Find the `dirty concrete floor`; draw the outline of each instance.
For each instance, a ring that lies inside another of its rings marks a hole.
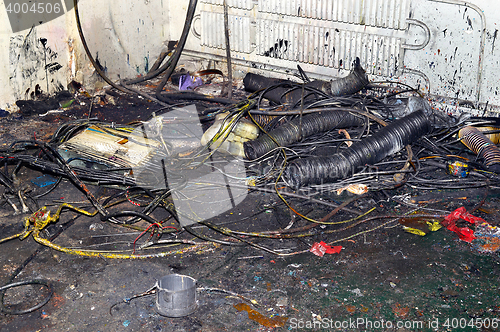
[[[5,285],[18,267],[23,266],[22,271],[14,281],[45,279],[53,286],[54,294],[47,304],[34,312],[22,315],[0,314],[0,331],[280,331],[297,330],[326,331],[417,331],[496,331],[500,322],[500,259],[498,254],[482,254],[450,232],[442,229],[422,237],[405,232],[396,221],[376,230],[339,243],[343,248],[341,252],[318,257],[309,252],[287,257],[281,257],[247,246],[201,246],[197,251],[144,260],[120,260],[81,257],[63,253],[41,246],[30,237],[22,241],[17,239],[0,244],[0,283]],[[238,310],[234,306],[246,300],[221,292],[200,290],[197,294],[199,306],[193,314],[180,318],[167,318],[156,313],[154,296],[139,297],[125,304],[123,300],[150,289],[160,277],[173,273],[188,275],[196,279],[198,287],[225,289],[256,301],[261,305],[253,308],[266,317],[287,317],[284,327],[266,327],[260,322],[250,319],[247,312]],[[75,212],[65,212],[58,223],[49,227],[47,237],[55,234],[64,224],[68,227],[53,241],[63,246],[105,249],[129,248],[139,233],[81,215],[74,220]],[[289,212],[276,195],[253,192],[236,208],[213,220],[234,229],[282,229],[291,221]],[[306,249],[316,241],[330,242],[382,224],[385,220],[376,220],[353,229],[331,234],[323,234],[324,228],[316,228],[313,237],[288,240],[264,240],[258,244],[288,252]],[[366,198],[348,207],[364,211],[375,205],[378,214],[404,214],[413,208],[389,200],[379,193],[371,193]],[[15,307],[30,307],[43,297],[45,290],[31,285],[6,291],[4,302]],[[472,207],[483,198],[481,190],[471,189],[460,192],[467,200],[446,199],[447,192],[430,193],[442,199],[426,207],[451,211],[461,206]],[[14,216],[9,205],[0,208],[0,233],[3,237],[23,231],[23,215]],[[86,202],[85,197],[66,180],[56,190],[43,198],[43,204],[52,203],[56,200]],[[491,190],[478,215],[493,224],[498,224],[500,192]],[[332,210],[321,205],[306,203],[315,216],[324,216]],[[407,193],[408,188],[386,192],[389,197]],[[295,220],[294,228],[307,225],[307,221]],[[335,198],[338,204],[352,196],[345,195]],[[91,190],[104,196],[110,194],[91,186]],[[14,123],[29,123],[28,119],[9,119]],[[47,121],[47,135],[54,126],[53,121]],[[37,175],[26,171],[22,176],[31,177]],[[290,199],[291,204],[303,204],[298,200]],[[37,119],[35,128],[42,128]],[[416,196],[423,193],[411,192]]]
[[[13,271],[37,249],[42,249],[26,266],[16,280],[47,279],[54,286],[54,294],[48,304],[35,312],[23,315],[1,315],[2,331],[247,331],[290,330],[321,318],[326,331],[343,322],[362,319],[376,324],[385,321],[413,324],[408,330],[421,330],[416,324],[433,322],[437,319],[442,325],[436,331],[455,331],[452,324],[498,318],[500,313],[500,292],[499,288],[500,262],[498,255],[485,255],[471,249],[470,245],[457,239],[455,235],[443,229],[422,237],[403,232],[400,227],[384,228],[341,244],[344,248],[340,253],[319,257],[308,253],[282,258],[247,247],[213,247],[195,252],[145,260],[115,260],[73,256],[42,247],[29,238],[23,241],[15,240],[2,244],[1,269],[0,273],[2,284],[6,282]],[[161,317],[155,310],[155,296],[150,296],[134,299],[129,304],[121,303],[110,309],[112,305],[149,289],[160,277],[171,273],[187,274],[198,280],[198,287],[222,288],[258,301],[261,306],[254,308],[265,316],[279,315],[289,318],[284,327],[273,329],[267,328],[249,319],[247,313],[236,310],[234,305],[243,302],[240,298],[217,292],[200,291],[198,295],[199,307],[193,314],[182,318]],[[132,241],[137,236],[90,218],[80,217],[54,242],[71,246],[102,239],[101,235],[108,235],[105,241]],[[6,293],[6,303],[24,302],[36,297],[39,290],[27,286]],[[1,234],[7,235],[21,230],[21,219],[4,215]],[[246,205],[250,214],[255,200]],[[341,330],[365,330],[363,326]],[[406,330],[386,328],[382,331]],[[276,239],[277,248],[284,246]],[[467,326],[464,331],[476,330]],[[69,215],[62,220],[62,224],[69,219]]]

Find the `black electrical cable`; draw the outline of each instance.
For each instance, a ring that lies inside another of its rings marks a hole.
[[[61,167],[72,182],[86,195],[87,199],[91,202],[94,207],[102,216],[106,216],[108,213],[105,208],[101,205],[74,171],[68,164],[55,148],[54,148],[49,144],[44,144],[40,146],[45,150],[48,150],[60,165]]]
[[[31,261],[35,258],[38,253],[47,249],[48,248],[44,246],[38,248],[19,266],[16,269],[12,274],[8,282],[8,284],[0,288],[0,308],[2,312],[13,315],[23,314],[28,313],[34,311],[38,309],[47,303],[50,299],[53,293],[52,286],[48,282],[37,280],[28,281],[24,281],[16,283],[12,283],[13,281]],[[28,284],[41,284],[46,286],[49,290],[49,295],[41,302],[35,306],[31,308],[19,311],[12,311],[5,308],[4,303],[4,299],[5,291],[10,288]],[[77,215],[56,229],[55,233],[49,238],[49,242],[55,240],[62,232],[66,230],[73,225],[76,220],[81,215]]]
[[[162,72],[168,69],[162,81],[158,86],[156,90],[156,98],[164,102],[168,103],[179,99],[211,102],[223,104],[231,104],[235,103],[235,100],[228,98],[216,97],[189,91],[175,92],[177,93],[160,94],[163,88],[173,72],[183,50],[189,32],[190,26],[194,17],[195,7],[196,9],[197,0],[191,0],[189,6],[183,31],[180,39],[174,53],[169,60],[166,65],[162,67],[159,71]],[[142,81],[144,79],[140,78],[138,79],[125,81],[126,84],[129,84]],[[151,78],[148,72],[147,79]]]
[[[110,202],[115,199],[121,196],[125,196],[126,190],[120,190],[120,191],[115,193],[111,195],[107,198],[105,200],[102,204],[104,206],[110,206]]]
[[[245,245],[244,243],[238,242],[230,242],[213,238],[202,234],[196,231],[190,226],[184,226],[183,228],[190,234],[200,239],[224,245],[239,246]]]
[[[299,126],[300,118],[296,118],[291,121],[284,124],[271,131],[266,134],[262,134],[259,138],[244,143],[244,149],[247,159],[252,160],[256,159],[264,155],[270,151],[278,147],[285,147],[300,140],[299,133]],[[326,111],[304,115],[302,118],[302,137],[307,137],[320,132],[324,132],[336,128],[344,128],[356,126],[362,126],[365,122],[361,116],[341,111]]]
[[[151,68],[151,69],[147,74],[137,78],[131,79],[127,79],[123,80],[123,84],[129,85],[143,82],[151,79],[156,77],[162,73],[170,67],[172,60],[171,56],[167,61],[167,62],[160,67],[161,63],[169,53],[175,49],[175,42],[170,41],[168,45],[168,51],[161,53],[155,63]]]
[[[63,177],[61,176],[59,176],[55,183],[47,190],[44,192],[33,197],[34,199],[38,199],[49,194],[50,193],[59,185],[62,180]],[[35,201],[36,203],[36,200]]]
[[[229,99],[232,99],[233,82],[232,65],[231,53],[230,36],[229,20],[228,15],[228,7],[227,0],[223,0],[223,6],[224,10],[223,12],[224,20],[225,42],[226,53],[227,69],[228,72],[227,77],[227,95]]]
[[[132,224],[142,219],[152,224],[159,222],[154,219],[148,215],[170,194],[171,190],[166,190],[165,192],[159,195],[156,195],[152,202],[145,207],[142,212],[136,211],[123,211],[111,212],[106,216],[100,217],[103,221],[116,218],[117,217],[129,216],[136,217],[131,219],[124,222],[120,221],[121,223],[128,224]],[[178,217],[172,206],[172,207],[167,206],[163,206],[177,222],[179,222]],[[114,198],[119,197],[115,195],[109,198],[105,201],[108,202]],[[146,190],[146,192],[149,196],[150,192]]]
[[[101,221],[106,221],[112,218],[116,218],[120,217],[129,216],[137,217],[146,221],[152,224],[154,224],[159,223],[159,222],[150,216],[144,213],[142,213],[138,211],[118,211],[116,212],[110,212],[106,215],[105,216],[101,216]],[[126,221],[128,222],[121,222],[124,224],[130,224],[134,222]]]
[[[79,14],[78,5],[78,0],[73,0],[74,7],[75,13],[75,17],[78,31],[83,45],[86,53],[93,66],[99,75],[109,84],[116,89],[125,93],[130,93],[130,91],[118,85],[111,81],[101,69],[99,65],[95,60],[91,53],[89,48],[86,42],[81,25]]]
[[[98,63],[94,59],[89,49],[84,36],[79,17],[78,7],[77,2],[79,0],[74,0],[74,5],[76,21],[79,34],[86,53],[93,66],[99,75],[109,84],[114,88],[125,93],[130,94],[137,94],[149,100],[152,100],[164,106],[169,106],[152,96],[139,90],[129,87],[127,87],[124,82],[124,86],[121,86],[111,81],[103,71]]]
[[[161,98],[157,98],[165,102],[171,102],[175,100],[186,100],[201,101],[210,102],[229,105],[230,104],[234,104],[236,101],[232,99],[207,95],[202,94],[190,91],[181,91],[177,92],[171,93],[161,95]]]
[[[381,160],[387,156],[397,152],[407,145],[430,133],[433,128],[426,115],[422,110],[418,110],[396,121],[381,129],[373,135],[353,144],[350,148],[345,150],[330,157],[314,157],[299,159],[288,164],[285,168],[283,175],[285,182],[294,188],[299,188],[311,184],[319,184],[331,182],[339,179],[343,179],[355,173],[358,167],[368,164],[373,164]]]
[[[0,170],[0,184],[4,185],[7,188],[12,192],[15,192],[12,181],[2,172]]]
[[[0,288],[1,299],[0,304],[0,308],[3,313],[13,315],[19,315],[29,313],[34,311],[44,306],[51,298],[53,294],[53,289],[50,283],[46,280],[27,280],[29,281],[24,281],[13,283],[8,284]],[[19,287],[26,285],[42,285],[46,287],[49,292],[47,296],[39,303],[30,308],[23,310],[10,310],[6,308],[3,302],[4,294],[5,291],[11,288]]]
[[[134,179],[123,175],[105,170],[100,170],[75,167],[71,167],[78,177],[85,181],[105,185],[114,185],[133,186],[136,184]],[[58,164],[28,155],[18,155],[13,157],[14,158],[22,161],[34,168],[58,176],[63,176],[67,178],[71,178],[66,171]]]
[[[297,65],[297,68],[299,72],[299,76],[302,80],[304,83],[308,83],[312,81],[308,78],[308,76],[307,75],[301,67],[300,65]]]
[[[18,162],[12,171],[12,179],[15,179],[16,177],[17,172],[18,172],[21,167],[21,164],[23,163],[19,162]]]

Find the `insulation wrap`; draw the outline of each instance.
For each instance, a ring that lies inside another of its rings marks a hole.
[[[300,118],[298,117],[272,130],[267,134],[261,134],[258,139],[250,141],[244,143],[244,149],[247,159],[252,160],[260,157],[279,146],[284,147],[288,146],[300,140]],[[337,128],[344,128],[363,125],[365,120],[361,117],[347,112],[339,111],[326,111],[322,112],[307,114],[302,117],[302,138],[307,137],[319,132],[323,132]]]
[[[397,152],[407,145],[430,133],[432,129],[431,124],[425,114],[422,110],[418,110],[400,119],[393,122],[372,135],[358,142],[356,142],[349,148],[330,157],[310,157],[296,160],[288,164],[284,170],[283,177],[288,184],[294,188],[299,188],[306,185],[327,183],[346,178],[355,173],[359,167],[369,164],[373,164]]]
[[[264,93],[263,97],[276,103],[284,103],[295,104],[301,100],[302,96],[302,90],[299,84],[286,80],[271,78],[256,74],[248,73],[245,77],[243,81],[246,91],[253,92],[270,88]],[[370,83],[364,69],[360,66],[359,62],[356,62],[352,71],[347,76],[330,81],[330,82],[318,80],[313,81],[305,84],[304,87],[310,89],[305,91],[304,102],[313,101],[317,98],[313,92],[308,90],[315,89],[333,97],[345,96],[353,94],[361,90]]]

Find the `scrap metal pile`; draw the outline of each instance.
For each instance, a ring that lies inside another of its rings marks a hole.
[[[27,214],[24,231],[1,240],[22,239],[32,235],[37,242],[67,253],[88,256],[116,258],[138,258],[159,257],[187,251],[210,250],[221,245],[246,245],[284,257],[310,251],[319,255],[337,250],[332,245],[384,227],[398,225],[410,232],[423,235],[444,225],[468,242],[481,238],[479,246],[485,253],[498,250],[500,232],[495,227],[472,215],[488,192],[488,188],[497,189],[500,182],[499,122],[497,118],[452,117],[432,108],[418,90],[395,83],[370,83],[359,62],[348,76],[331,82],[311,81],[302,72],[302,82],[270,79],[250,73],[243,79],[248,97],[233,101],[189,92],[167,95],[170,101],[186,100],[190,106],[165,108],[163,113],[153,114],[149,120],[122,125],[91,119],[76,120],[62,124],[49,141],[16,141],[0,152],[1,208]],[[69,210],[90,217],[98,216],[103,223],[134,230],[131,240],[121,245],[102,243],[101,248],[71,247],[56,243],[43,231]],[[454,212],[409,202],[400,192],[463,189],[484,188],[484,196],[471,211]],[[57,201],[51,196],[62,183],[70,183],[85,195],[88,201],[84,205]],[[406,210],[397,212],[379,202],[392,202],[405,205]],[[460,219],[476,224],[477,234],[470,228],[456,226]],[[250,215],[236,216],[238,208],[253,204]],[[278,220],[274,223],[264,215],[272,211]],[[30,169],[32,176],[20,178],[23,169]],[[289,211],[288,221],[284,222],[283,211]]]
[[[468,241],[480,238],[484,252],[496,251],[499,245],[497,228],[472,215],[489,192],[469,211],[450,211],[411,203],[401,191],[446,189],[497,188],[499,183],[498,118],[453,117],[431,108],[418,89],[392,82],[373,83],[369,81],[357,58],[349,75],[331,82],[311,81],[299,66],[300,82],[272,79],[249,73],[243,81],[247,95],[238,99],[232,97],[230,56],[228,52],[228,78],[223,93],[217,96],[191,91],[164,92],[167,82],[179,81],[179,90],[193,90],[205,85],[200,76],[223,73],[218,70],[174,74],[194,18],[196,0],[190,0],[184,27],[178,42],[172,42],[146,75],[116,83],[107,77],[89,51],[79,20],[78,3],[74,2],[77,27],[88,57],[103,80],[122,93],[138,95],[163,106],[147,120],[124,124],[109,123],[88,117],[62,124],[48,141],[34,140],[14,142],[0,152],[1,207],[26,215],[23,231],[0,240],[23,239],[31,235],[38,242],[65,253],[110,258],[139,258],[158,257],[186,251],[209,250],[221,245],[245,245],[282,256],[310,251],[319,255],[340,250],[330,245],[400,222],[405,230],[422,235],[443,225]],[[103,223],[133,230],[126,241],[95,243],[87,247],[58,244],[54,241],[62,228],[48,230],[69,210],[77,215],[64,223],[68,228],[81,214],[102,221],[90,226],[102,230]],[[85,195],[87,202],[73,203],[53,198],[59,187],[72,185]],[[155,78],[163,75],[153,94],[137,85]],[[471,229],[457,224],[463,219],[479,224],[476,237]],[[405,205],[405,211],[389,206],[391,202]],[[18,103],[23,114],[30,114],[26,104]]]

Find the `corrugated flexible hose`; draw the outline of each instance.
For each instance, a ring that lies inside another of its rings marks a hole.
[[[417,140],[423,136],[431,132],[432,126],[423,110],[418,110],[400,119],[393,122],[372,135],[360,141],[356,142],[349,148],[330,157],[310,157],[296,160],[288,164],[284,170],[283,177],[287,184],[296,189],[306,185],[327,183],[346,178],[355,173],[359,167],[369,164],[375,163],[397,152],[407,145]]]
[[[488,169],[488,170],[496,173],[500,173],[500,149],[487,137],[478,129],[474,127],[470,126],[466,126],[459,130],[458,136],[462,143],[466,146],[477,155],[479,159],[482,159],[484,164]]]
[[[247,159],[252,160],[259,158],[279,146],[284,147],[288,146],[300,140],[300,134],[304,138],[320,132],[323,132],[337,128],[345,128],[363,125],[365,121],[363,117],[342,111],[325,111],[323,112],[307,114],[302,117],[302,131],[299,130],[300,122],[300,118],[296,118],[268,132],[268,134],[261,134],[259,138],[254,140],[250,141],[244,143],[244,149]]]

